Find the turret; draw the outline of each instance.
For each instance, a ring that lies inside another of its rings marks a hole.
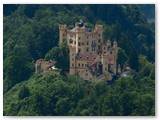
[[[95,30],[103,30],[103,25],[97,25],[99,24],[95,25]]]
[[[63,25],[59,25],[59,45],[67,39],[66,30],[67,30],[67,26],[65,24]]]
[[[105,73],[106,74],[108,70],[108,58],[107,54],[103,54],[102,57],[102,61],[101,61],[103,65],[103,69],[102,67],[103,73]]]
[[[117,42],[115,40],[113,43],[113,48],[116,49],[117,49]]]
[[[108,47],[111,47],[111,41],[109,40],[107,40],[106,44],[108,49]]]

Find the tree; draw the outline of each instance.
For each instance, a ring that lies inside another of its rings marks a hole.
[[[118,46],[122,48],[124,51],[125,49],[126,54],[129,56],[131,50],[133,50],[133,42],[130,40],[129,35],[129,34],[122,32],[120,35],[120,39],[118,41]],[[136,50],[136,49],[135,48],[135,50]]]
[[[121,67],[123,67],[127,60],[127,56],[125,52],[122,48],[118,48],[117,57],[117,63],[119,66],[119,63]]]
[[[67,43],[64,43],[59,46],[61,47],[55,47],[50,50],[46,55],[45,57],[48,61],[49,60],[51,59],[56,61],[55,66],[60,69],[62,69],[62,74],[63,74],[67,71],[69,70],[69,50],[67,45],[65,44]]]
[[[138,54],[135,48],[133,48],[130,53],[129,56],[129,60],[128,61],[131,68],[136,70],[137,72],[138,68]]]
[[[18,95],[19,99],[24,99],[25,97],[29,97],[30,93],[29,89],[24,85],[20,88],[19,94]]]
[[[5,71],[4,72],[6,75],[6,79],[10,81],[11,81],[12,85],[13,85],[29,78],[29,77],[33,71],[33,61],[28,52],[25,46],[20,46],[16,45],[14,48],[13,52],[12,50],[12,55],[6,58],[8,59],[5,59],[4,64]]]
[[[154,66],[148,61],[147,56],[140,55],[139,58],[139,69],[138,67],[139,71],[139,72],[143,78],[144,77],[149,76],[151,73],[151,71],[154,72]],[[154,74],[154,73],[153,72],[153,74]],[[152,77],[153,79],[153,76]]]
[[[149,114],[153,116],[156,114],[154,113],[152,113],[152,109],[154,109],[154,105],[155,97],[152,95],[148,93],[149,94],[146,94],[139,96],[139,98],[135,100],[136,108],[133,112],[132,115],[141,115],[145,116]]]

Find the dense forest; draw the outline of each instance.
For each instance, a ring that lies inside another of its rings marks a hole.
[[[110,5],[82,4],[72,5],[67,4],[65,5],[29,5],[7,4],[3,6],[3,97],[3,111],[5,116],[28,115],[44,115],[48,116],[55,115],[73,115],[112,116],[118,115],[123,116],[134,116],[141,115],[146,116],[150,115],[151,116],[155,115],[155,22],[148,22],[147,19],[155,16],[155,10],[154,5]],[[118,44],[117,63],[121,66],[128,65],[136,71],[133,76],[123,77],[119,77],[114,83],[110,84],[105,81],[86,81],[75,76],[67,76],[63,73],[68,70],[68,58],[66,54],[69,54],[68,47],[64,44],[58,47],[59,33],[58,24],[67,24],[68,28],[73,28],[75,22],[79,21],[80,19],[87,23],[89,27],[93,28],[95,24],[103,24],[104,28],[104,40],[110,39],[112,41],[117,40]],[[59,75],[55,74],[51,74],[45,75],[40,72],[35,74],[34,66],[36,60],[42,58],[56,60],[56,66],[64,71]],[[147,12],[149,17],[145,17]],[[147,10],[151,10],[148,13]]]

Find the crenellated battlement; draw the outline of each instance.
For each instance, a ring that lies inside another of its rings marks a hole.
[[[103,29],[103,25],[101,25],[97,24],[96,26],[95,24],[95,29],[98,30],[102,30]]]
[[[63,30],[67,29],[67,25],[65,24],[61,24],[63,25],[59,25],[59,30]]]
[[[76,32],[85,32],[86,30],[84,28],[78,27],[76,30]]]

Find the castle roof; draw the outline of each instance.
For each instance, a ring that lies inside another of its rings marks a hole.
[[[84,26],[80,27],[79,26],[75,26],[73,29],[69,30],[67,30],[67,34],[68,33],[74,34],[77,30],[78,29],[83,29],[87,36],[88,35],[93,35],[99,33],[95,30],[93,31],[89,28]]]
[[[76,58],[78,60],[82,60],[91,61],[95,61],[95,59],[96,59],[98,55],[84,54],[78,54]]]
[[[77,27],[75,27],[71,30],[69,31],[74,32],[76,32],[76,29],[81,28],[81,29],[85,29],[86,31],[86,27],[85,26],[81,27],[75,26]]]

